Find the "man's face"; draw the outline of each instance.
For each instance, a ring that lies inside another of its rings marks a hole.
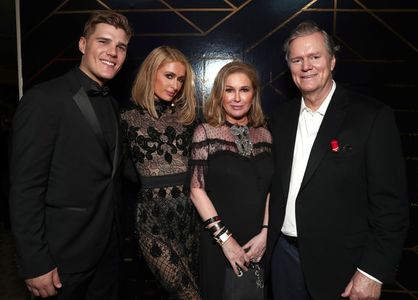
[[[335,65],[335,57],[330,55],[326,48],[324,39],[321,33],[317,32],[312,34],[294,39],[289,46],[289,65],[293,80],[301,92],[304,97],[313,97],[319,100],[323,100],[326,96],[332,84],[332,71]]]
[[[87,37],[81,37],[79,41],[79,48],[83,55],[81,60],[80,69],[90,77],[101,85],[114,77],[120,70],[125,60],[127,51],[128,38],[124,30],[105,23],[100,23],[95,26],[95,30]]]

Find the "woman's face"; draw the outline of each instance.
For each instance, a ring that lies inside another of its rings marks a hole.
[[[254,97],[254,89],[251,81],[247,75],[243,73],[231,73],[226,79],[225,84],[225,88],[223,92],[222,99],[222,105],[226,115],[226,119],[229,123],[241,125],[246,125],[248,122],[248,113],[251,107]]]
[[[156,76],[154,88],[154,92],[155,96],[162,100],[169,102],[173,100],[173,99],[181,89],[185,80],[186,69],[184,64],[175,60],[174,62],[167,62],[162,64],[157,71]]]

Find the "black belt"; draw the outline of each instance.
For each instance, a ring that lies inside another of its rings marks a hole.
[[[296,248],[298,248],[299,247],[298,242],[298,241],[297,237],[290,236],[282,234],[281,235],[288,243]]]
[[[168,175],[156,176],[148,176],[140,177],[140,181],[142,189],[143,188],[155,188],[168,187],[178,185],[182,185],[186,184],[187,172],[186,172],[181,173]]]

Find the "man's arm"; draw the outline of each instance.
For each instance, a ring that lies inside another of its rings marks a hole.
[[[396,273],[408,227],[408,202],[403,154],[401,149],[400,138],[393,114],[389,107],[383,106],[377,114],[367,142],[366,157],[368,188],[368,217],[371,228],[360,264],[359,269],[382,282],[392,282],[395,278]],[[352,299],[378,299],[380,296],[381,284],[357,270],[342,296]]]
[[[15,115],[13,123],[10,168],[11,185],[10,198],[10,212],[12,228],[16,242],[20,275],[25,278],[32,278],[45,274],[54,269],[55,265],[50,255],[47,243],[45,239],[45,200],[47,189],[50,165],[54,149],[56,130],[54,123],[54,118],[45,100],[47,95],[38,90],[32,90],[27,93],[19,105]]]
[[[408,201],[404,160],[398,131],[392,111],[385,105],[378,113],[368,140],[366,154],[367,158],[368,197],[369,201],[368,210],[368,218],[371,229],[361,262],[358,268],[383,282],[390,282],[394,281],[409,223],[408,212]]]

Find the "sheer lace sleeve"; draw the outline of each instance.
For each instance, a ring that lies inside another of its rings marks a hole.
[[[208,140],[205,128],[203,124],[197,126],[194,132],[193,137],[191,148],[191,157],[189,161],[190,173],[190,188],[197,188],[206,189],[205,182],[205,177],[207,174],[207,161],[209,153],[209,147]]]

